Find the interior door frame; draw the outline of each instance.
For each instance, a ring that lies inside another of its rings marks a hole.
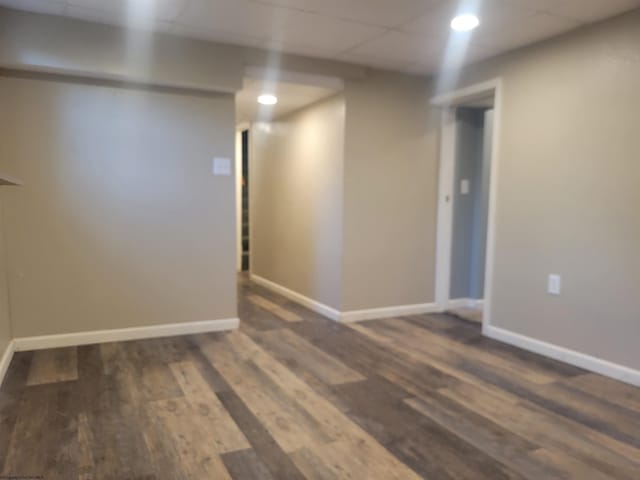
[[[234,170],[235,176],[235,190],[236,212],[236,269],[238,273],[242,272],[242,255],[243,251],[242,232],[242,199],[243,157],[242,134],[245,130],[249,132],[249,144],[251,139],[250,132],[251,124],[247,122],[236,124],[235,133],[235,166]],[[249,228],[251,228],[251,223],[249,219]],[[250,152],[249,150],[249,160],[251,160]],[[250,150],[250,144],[247,148]],[[251,260],[251,256],[248,258]]]
[[[492,323],[493,277],[495,258],[495,235],[500,149],[500,139],[502,108],[502,78],[496,78],[491,80],[433,97],[430,103],[441,109],[441,121],[438,198],[436,257],[435,300],[439,310],[444,311],[449,307],[453,224],[453,203],[456,144],[456,126],[455,109],[473,100],[494,96],[494,104],[491,167],[489,197],[484,292],[484,306],[482,324],[483,333]]]

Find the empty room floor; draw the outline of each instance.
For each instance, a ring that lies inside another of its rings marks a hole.
[[[478,325],[445,315],[421,315],[345,325],[332,322],[251,283],[240,280],[240,331],[16,353],[0,393],[0,470],[2,475],[41,475],[46,479],[375,479],[630,479],[640,479],[640,389],[483,338]]]

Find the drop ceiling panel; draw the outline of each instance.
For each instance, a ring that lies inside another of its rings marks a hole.
[[[472,13],[478,16],[480,20],[480,28],[491,30],[501,28],[519,22],[535,13],[535,12],[519,5],[512,0],[484,0],[480,2],[476,1],[472,2],[466,1],[446,0],[419,17],[403,25],[401,29],[408,32],[427,33],[432,35],[445,36],[452,34],[450,27],[451,19],[459,14]]]
[[[637,0],[509,0],[513,2],[534,11],[552,14],[558,16],[570,18],[583,22],[590,22],[609,17],[640,7],[640,2]]]
[[[259,121],[267,121],[275,119],[316,102],[337,93],[336,89],[311,85],[304,85],[285,82],[267,83],[257,79],[246,78],[243,85],[243,89],[236,94],[236,117],[238,123],[243,123]],[[257,101],[258,96],[265,93],[274,94],[278,97],[278,103],[273,106],[261,106]]]
[[[187,4],[188,0],[148,0],[142,1],[120,0],[65,0],[66,5],[70,7],[78,7],[103,12],[121,18],[129,19],[133,21],[143,21],[150,18],[157,20],[170,21],[175,19]]]
[[[299,45],[321,49],[331,53],[336,53],[350,49],[357,45],[370,40],[384,33],[384,28],[370,26],[345,20],[335,19],[320,15],[302,12],[297,12],[290,17],[289,21],[279,36],[284,45]]]
[[[47,14],[62,15],[93,21],[163,31],[178,35],[267,48],[273,50],[346,61],[382,68],[418,73],[432,73],[439,68],[441,59],[450,57],[446,49],[464,44],[465,57],[461,60],[468,63],[558,35],[585,24],[610,17],[635,8],[640,8],[640,0],[135,0],[0,0],[0,5]],[[454,34],[449,27],[451,18],[458,12],[476,12],[481,20],[480,28],[470,34]]]
[[[505,45],[509,45],[509,48],[515,48],[533,43],[559,34],[566,31],[572,30],[580,25],[577,20],[559,17],[543,13],[539,13],[526,18],[521,23],[509,25],[499,29],[488,30],[478,29],[473,36],[475,42],[480,46],[493,49],[496,53],[501,52],[506,50]]]
[[[345,62],[378,68],[401,71],[408,71],[409,67],[416,62],[398,59],[397,57],[383,57],[376,54],[369,54],[351,53],[347,52],[336,56],[336,59]]]
[[[192,2],[175,22],[184,30],[194,26],[214,32],[232,33],[238,37],[258,38],[263,40],[263,45],[285,50],[320,55],[331,55],[365,41],[384,31],[382,28],[370,26],[302,11],[244,0],[213,0],[206,2],[197,0]]]
[[[387,27],[395,27],[404,23],[442,1],[443,0],[320,0],[257,0],[263,3],[272,4],[325,15],[330,17],[350,20],[366,24]]]
[[[277,42],[271,42],[269,45],[269,49],[274,52],[281,53],[287,52],[286,53],[310,57],[321,58],[329,58],[336,59],[338,55],[337,52],[338,50],[334,48],[322,47],[318,47],[306,44],[302,44],[285,38],[286,39],[281,39]],[[262,47],[266,46],[263,42]]]
[[[497,54],[498,52],[487,47],[481,46],[466,40],[467,39],[453,37],[438,49],[438,53],[434,58],[430,58],[426,60],[419,60],[410,67],[409,71],[420,73],[433,74],[440,70],[457,70],[461,68],[466,64],[481,61]]]
[[[372,40],[353,49],[348,52],[349,54],[373,57],[374,58],[387,59],[391,62],[395,61],[406,62],[416,62],[437,56],[440,42],[436,39],[423,34],[412,34],[396,31],[389,31],[383,35]]]
[[[168,33],[179,36],[219,42],[223,43],[236,44],[253,47],[264,47],[266,42],[264,38],[256,37],[246,34],[220,29],[213,30],[202,27],[191,26],[176,23],[172,23]]]
[[[0,0],[0,5],[12,8],[29,11],[33,11],[45,14],[58,15],[64,14],[65,4],[64,0]]]
[[[137,30],[164,32],[170,32],[173,24],[172,22],[160,20],[153,17],[144,17],[128,16],[126,13],[117,11],[108,11],[86,7],[74,6],[67,6],[65,9],[65,16],[72,18],[110,25],[128,25]]]
[[[215,0],[203,1],[197,0],[190,2],[186,9],[182,12],[176,20],[176,24],[185,29],[194,27],[212,32],[223,32],[232,33],[239,37],[246,36],[267,40],[276,37],[281,34],[290,16],[294,13],[289,10],[244,0]]]

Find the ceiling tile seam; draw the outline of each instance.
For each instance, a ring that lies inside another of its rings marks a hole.
[[[269,38],[249,35],[239,35],[233,32],[224,30],[212,30],[207,28],[197,27],[203,34],[202,38],[223,42],[240,42],[243,38],[252,42],[269,42]],[[408,68],[414,64],[422,65],[419,60],[411,60],[399,61],[395,59],[390,59],[380,56],[361,55],[363,61],[351,60],[349,61],[365,65],[374,66],[367,63],[367,57],[372,58],[376,62],[378,67],[386,63],[389,69],[403,69]],[[338,50],[330,54],[338,57],[351,54],[358,55],[354,50],[362,46],[374,41],[395,30],[394,28],[384,28],[382,32],[377,32],[374,36],[364,40],[344,50]],[[177,15],[173,20],[167,20],[163,21],[170,28],[177,27],[193,30],[192,26],[177,20],[181,15]],[[270,48],[277,49],[279,53],[287,53],[286,49],[272,44]],[[84,7],[96,13],[105,13],[104,10]],[[194,0],[187,0],[183,8],[183,13],[190,4]],[[493,48],[484,43],[477,43],[481,48]],[[322,58],[324,56],[319,53],[315,55],[308,53],[305,55]],[[169,32],[175,35],[182,36],[179,32]],[[63,4],[71,6],[67,0]],[[313,45],[304,45],[312,49]],[[406,32],[398,32],[406,35]]]
[[[472,34],[470,43],[473,43],[474,45],[483,49],[494,50],[496,46],[486,42],[482,40],[482,37],[477,37],[475,30]],[[507,32],[520,29],[520,25],[512,25],[508,26],[503,26],[499,28],[495,28],[491,30],[486,32],[485,35],[491,35],[496,32],[501,32],[506,30]],[[522,23],[527,22],[535,17],[540,14],[527,9],[528,15],[522,18],[521,21]],[[479,27],[476,31],[479,33],[483,32],[481,31]],[[473,36],[476,36],[475,42],[474,40]]]
[[[412,32],[408,32],[405,28],[410,25],[415,21],[420,18],[427,16],[430,12],[437,11],[435,10],[446,3],[442,0],[438,3],[433,4],[429,7],[425,7],[424,12],[418,16],[415,16],[406,20],[406,21],[392,28],[406,34]]]
[[[548,15],[557,19],[566,20],[570,20],[578,23],[582,25],[592,23],[591,21],[569,15],[561,14],[557,12],[550,8],[538,8],[532,7],[531,10],[538,14]],[[597,21],[603,21],[611,17],[609,16],[597,19]]]
[[[407,32],[400,29],[400,27],[388,27],[365,23],[360,22],[341,17],[335,17],[316,12],[308,12],[305,10],[300,10],[308,13],[328,18],[333,18],[350,23],[359,24],[367,26],[376,27],[383,30],[370,38],[358,43],[358,44],[344,50],[339,50],[337,54],[340,55],[351,53],[360,46],[365,45],[393,31],[397,31],[408,35],[412,32]],[[576,28],[582,25],[586,25],[592,23],[591,21],[570,16],[560,15],[547,9],[535,9],[523,8],[524,11],[540,14],[552,18],[571,22],[576,24]],[[175,18],[179,18],[194,0],[186,0],[179,13]],[[69,0],[62,0],[65,12],[72,6]],[[487,47],[491,49],[495,48],[481,41],[476,43],[480,47]],[[249,0],[255,3],[274,5],[268,2],[257,0]],[[176,21],[167,20],[164,22],[172,26]],[[246,35],[237,35],[237,41],[244,37],[249,37]],[[492,57],[501,54],[503,50],[489,56]],[[548,37],[535,40],[530,43],[535,43]],[[547,38],[552,38],[563,33],[561,33]],[[279,8],[287,9],[287,7],[279,6]],[[515,48],[522,48],[522,45]],[[298,10],[294,8],[288,10]],[[421,62],[415,62],[417,65]],[[103,11],[98,9],[95,11]],[[528,19],[532,17],[525,17]],[[205,31],[212,31],[207,29]]]
[[[567,20],[581,24],[585,24],[592,23],[586,20],[567,15],[561,15],[551,9],[543,9],[527,6],[520,6],[519,9],[529,14],[525,19],[533,18],[533,16],[542,14],[558,19],[567,21]],[[425,32],[419,32],[406,28],[408,27],[419,18],[425,17],[430,12],[436,10],[436,7],[442,4],[437,4],[432,6],[423,14],[418,17],[413,18],[402,24],[394,27],[389,27],[390,30],[411,35],[421,35]]]
[[[297,8],[293,8],[276,4],[267,0],[248,0],[252,3],[272,6],[278,9],[303,12],[309,14],[356,24],[383,29],[383,31],[376,34],[343,50],[338,50],[335,55],[342,55],[355,54],[354,50],[378,39],[391,32],[400,33],[409,36],[421,36],[426,34],[402,30],[413,21],[411,19],[396,26],[391,27],[361,22],[346,18],[328,15],[310,10]],[[180,20],[194,0],[185,0],[184,4],[178,13],[173,17],[164,21],[170,29],[175,26],[188,29],[192,27],[190,24],[181,22]],[[529,19],[538,14],[543,14],[561,20],[569,20],[582,25],[588,22],[572,17],[558,15],[548,10],[523,7],[521,8],[531,14],[524,19]],[[222,36],[245,37],[251,40],[264,41],[269,40],[265,37],[242,35],[237,36],[233,32],[221,31]],[[435,10],[441,3],[426,7],[426,9],[420,16],[425,16],[431,11]],[[64,14],[68,13],[69,8],[74,6],[68,0],[63,0],[64,10]],[[476,44],[482,48],[494,49],[494,47],[487,43],[481,41]],[[203,28],[202,31],[215,35],[214,31],[208,28]],[[106,13],[101,9],[91,9],[98,13]]]
[[[391,27],[391,30],[398,31],[403,33],[407,33],[407,30],[402,30],[405,26],[409,25],[417,19],[422,18],[428,15],[433,12],[442,5],[446,4],[448,0],[440,0],[440,1],[431,5],[422,7],[420,10],[420,13],[411,16],[404,21],[398,24]]]
[[[575,19],[570,19],[566,17],[558,17],[552,14],[552,17],[566,21],[570,20],[574,25],[568,29],[563,29],[560,31],[551,35],[547,34],[523,44],[513,45],[507,47],[494,45],[487,43],[481,39],[476,44],[477,46],[483,49],[490,51],[498,50],[486,58],[491,58],[508,52],[515,51],[528,46],[555,38],[571,32],[589,24],[581,23]],[[528,20],[534,17],[527,17]]]
[[[253,42],[258,42],[262,45],[270,40],[268,37],[262,37],[245,34],[240,34],[227,30],[223,30],[219,29],[214,31],[203,27],[195,27],[178,21],[170,22],[172,28],[182,28],[194,35],[196,39],[207,40],[210,42],[217,42],[242,47],[251,47],[256,45],[254,43],[247,45],[235,43],[231,43],[234,41],[239,41],[240,38],[249,40]],[[195,38],[183,33],[173,31],[169,34],[182,38]],[[235,40],[230,40],[231,37]]]
[[[345,50],[338,52],[338,55],[343,55],[351,53],[356,53],[352,51],[365,45],[375,41],[383,37],[393,30],[389,29],[385,29],[384,31],[358,43],[350,47]]]
[[[361,55],[362,60],[357,60],[352,57],[341,57],[339,60],[344,62],[367,66],[373,68],[380,68],[392,70],[398,69],[400,71],[405,68],[407,68],[411,65],[418,62],[411,60],[394,60],[382,57],[378,57],[370,55]],[[340,54],[340,56],[348,54]]]
[[[260,0],[247,0],[251,3],[259,5],[266,5],[271,6],[283,12],[301,12],[306,14],[330,19],[331,20],[338,20],[343,22],[382,30],[382,32],[377,32],[373,35],[384,34],[388,27],[367,24],[338,17],[329,16],[319,13],[297,8],[293,8],[274,4]],[[188,28],[192,26],[187,23],[182,23],[181,18],[186,11],[186,9],[181,14],[173,20],[176,26],[186,27]],[[270,39],[266,37],[250,37],[252,38],[259,39],[263,41],[269,41]],[[312,49],[314,46],[310,44],[306,44],[302,46]],[[213,33],[213,31],[203,26],[203,31],[209,31]],[[332,54],[338,55],[342,52],[339,50]],[[289,26],[287,21],[285,26]],[[239,35],[249,37],[248,35]],[[348,48],[354,48],[352,45]]]
[[[248,0],[249,2],[272,7],[279,9],[302,13],[309,15],[318,16],[333,20],[338,20],[342,22],[351,23],[362,26],[374,28],[389,28],[385,26],[363,22],[347,18],[326,14],[311,10],[288,6],[278,4],[263,0]]]
[[[216,33],[219,33],[218,38],[223,38],[218,41],[240,41],[240,38],[245,38],[253,42],[269,42],[270,38],[250,35],[239,35],[231,31],[221,30],[217,31],[204,27],[197,27],[203,34],[202,38],[208,38],[215,41]],[[164,21],[170,29],[176,27],[188,30],[195,27],[187,23],[182,22],[181,18],[194,0],[186,0],[185,3],[178,14],[170,19]],[[344,50],[340,49],[331,54],[337,56],[341,56],[367,43],[375,40],[383,36],[392,29],[388,27],[375,26],[383,31],[377,32],[372,36],[351,46]],[[329,18],[343,19],[336,17],[331,17],[313,12],[307,12],[303,10],[284,7],[278,7],[284,10],[301,11]],[[63,0],[64,14],[69,14],[69,9],[73,7],[68,0]],[[87,10],[97,14],[105,14],[105,10],[98,8],[83,7]],[[261,4],[272,4],[265,2],[250,0],[254,3]],[[123,26],[117,22],[109,23],[110,25]],[[168,32],[171,34],[181,36],[178,32]],[[285,48],[280,48],[281,53],[286,53]],[[312,49],[313,45],[304,45]],[[363,25],[375,27],[374,25],[361,24]],[[83,21],[91,21],[88,18]],[[233,36],[233,40],[228,39]],[[379,61],[384,61],[381,57]],[[349,22],[352,23],[360,23],[358,22]],[[275,46],[271,48],[279,48]]]
[[[359,55],[358,53],[354,51],[356,49],[366,45],[376,40],[381,38],[385,35],[392,32],[399,33],[409,36],[413,36],[406,32],[398,31],[394,29],[389,29],[380,35],[365,41],[353,47],[339,53],[339,55],[346,55],[350,54]],[[427,42],[436,42],[437,38],[431,35],[423,34],[418,34]],[[442,53],[442,49],[434,48],[432,53],[437,56]],[[384,57],[380,56],[381,57],[377,57],[380,61],[384,61]],[[415,61],[405,61],[410,64]],[[415,60],[416,63],[420,63],[419,60]],[[362,55],[363,57],[367,57],[369,55]],[[404,62],[397,62],[400,63],[406,63]]]
[[[405,30],[399,30],[395,28],[390,28],[388,32],[397,32],[412,37],[424,37],[424,39],[430,41],[437,40],[437,38],[427,33],[410,32]],[[561,16],[549,13],[543,13],[545,15],[554,19],[575,23],[575,27],[571,28],[573,29],[585,24],[585,23],[572,17]],[[486,42],[479,38],[474,39],[472,35],[470,43],[482,49],[494,50],[496,46]],[[525,22],[533,19],[542,13],[530,9],[522,9],[527,12],[527,16],[522,17],[521,21]],[[512,30],[508,27],[502,26],[503,27],[490,29],[485,35],[490,35],[495,32],[500,32],[505,30]],[[512,26],[513,30],[518,27]],[[541,40],[535,40],[536,42]],[[363,42],[364,45],[367,42]]]
[[[268,6],[280,9],[289,10],[322,17],[333,20],[337,20],[362,26],[381,29],[387,29],[398,28],[398,26],[392,27],[385,25],[367,22],[346,17],[343,17],[301,8],[283,5],[271,2],[268,0],[248,0],[249,2]],[[410,20],[406,21],[410,23]]]
[[[62,0],[63,14],[65,16],[69,15],[71,8],[78,7],[91,12],[108,16],[109,12],[101,8],[97,8],[78,5],[73,5],[70,0]],[[171,18],[165,19],[157,19],[158,22],[166,23],[172,26],[177,19],[183,15],[194,0],[185,0],[184,4],[177,14]],[[122,28],[127,28],[126,26],[118,22],[108,24],[124,27]],[[92,20],[80,18],[80,20],[90,21]]]
[[[423,37],[429,40],[434,40],[435,38],[431,33],[408,30],[405,28],[412,23],[416,19],[413,19],[399,26],[393,27],[387,27],[385,34],[392,32],[399,33],[411,37]],[[574,22],[578,22],[582,24],[580,20],[570,17],[561,16],[545,12],[542,12],[527,8],[523,8],[521,9],[528,14],[521,19],[524,21],[529,20],[542,13],[557,19],[564,20],[570,20]],[[375,40],[380,37],[377,37],[370,40]],[[365,40],[362,44],[366,44]],[[358,45],[356,48],[362,45]]]

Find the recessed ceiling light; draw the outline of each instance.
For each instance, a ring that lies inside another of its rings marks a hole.
[[[263,105],[275,105],[278,101],[277,97],[273,95],[269,94],[263,94],[258,97],[258,102]]]
[[[476,28],[480,24],[478,17],[472,14],[463,14],[455,17],[451,22],[451,27],[454,31],[463,32],[470,31]]]

